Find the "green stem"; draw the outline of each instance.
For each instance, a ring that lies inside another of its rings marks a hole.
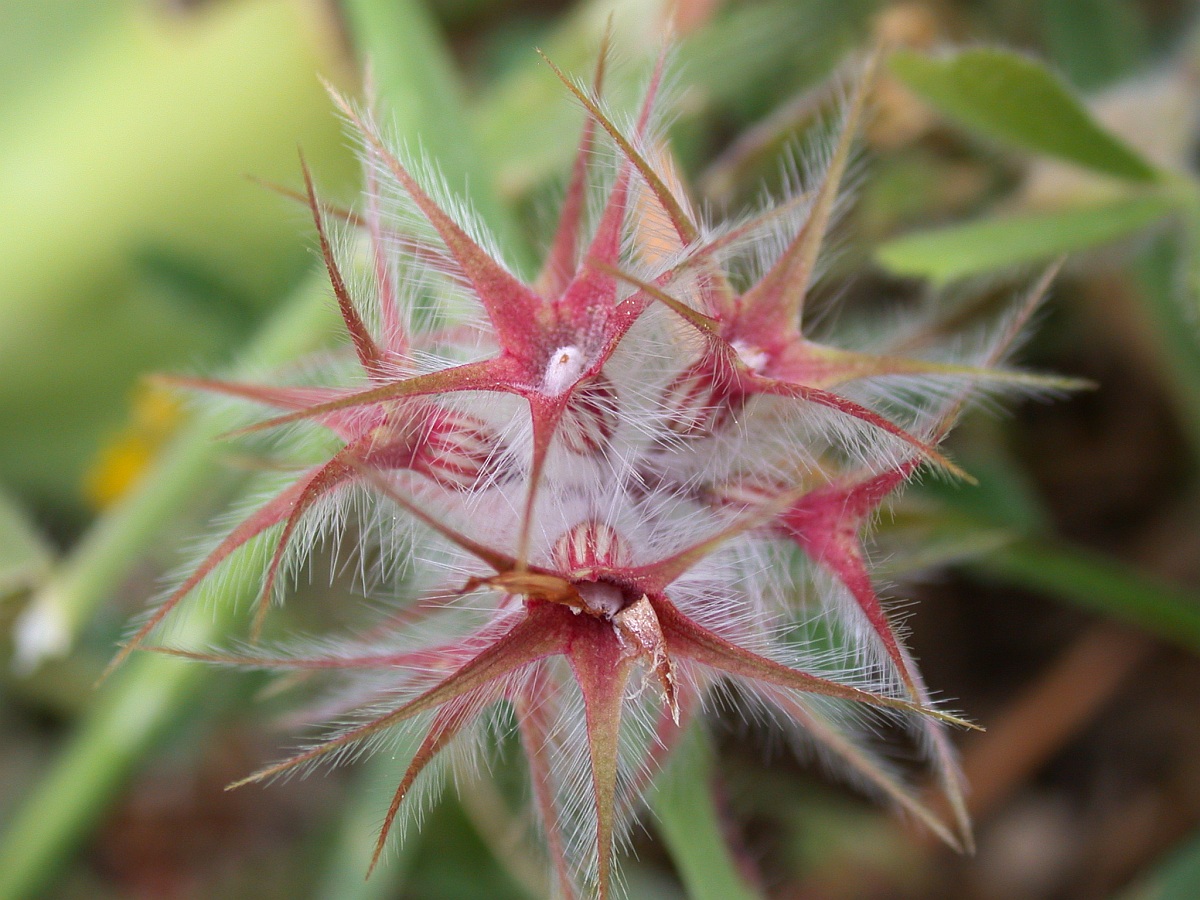
[[[1135,886],[1120,895],[1121,900],[1190,900],[1196,896],[1200,885],[1200,832],[1193,834],[1172,851],[1162,863],[1148,876],[1140,878]]]
[[[15,667],[27,673],[47,658],[67,653],[100,604],[108,601],[132,566],[170,523],[209,489],[221,470],[220,457],[224,447],[215,439],[231,426],[227,414],[210,413],[201,415],[184,427],[135,489],[97,521],[35,597],[18,622]],[[237,371],[247,373],[269,369],[314,348],[322,337],[333,332],[334,321],[322,278],[314,277],[304,284],[292,301],[262,330]]]
[[[403,774],[403,765],[416,751],[418,743],[414,736],[408,746],[395,748],[392,752],[377,754],[359,767],[327,856],[328,861],[314,896],[314,900],[381,900],[397,896],[410,868],[417,844],[416,840],[400,841],[397,851],[386,856],[368,879],[364,879],[372,858],[380,824],[384,819],[392,796]]]
[[[736,865],[722,831],[719,814],[712,795],[713,767],[713,752],[706,734],[700,726],[693,726],[674,751],[666,769],[659,778],[651,802],[658,821],[659,831],[676,866],[690,900],[756,900],[760,895],[746,881]]]
[[[61,862],[103,814],[131,775],[137,763],[181,720],[195,709],[201,687],[212,673],[205,667],[183,660],[148,653],[135,656],[98,694],[72,736],[68,745],[9,822],[6,832],[0,836],[0,900],[34,897],[62,873]],[[230,622],[236,603],[221,603],[217,613],[197,603],[180,632],[180,639],[201,646],[218,638]],[[242,599],[249,600],[256,587],[248,572],[240,580]]]

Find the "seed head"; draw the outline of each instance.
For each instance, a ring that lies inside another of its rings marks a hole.
[[[426,166],[393,149],[369,112],[333,95],[359,145],[365,174],[363,210],[340,215],[332,231],[305,168],[306,198],[355,360],[353,380],[280,388],[188,378],[176,382],[276,409],[247,432],[312,422],[332,435],[337,448],[240,523],[157,608],[127,646],[135,647],[234,551],[268,531],[276,538],[251,632],[256,637],[286,558],[309,552],[305,539],[336,498],[354,496],[363,510],[359,528],[376,536],[378,567],[406,571],[404,584],[387,588],[396,611],[357,637],[305,651],[169,652],[228,664],[340,673],[347,719],[336,733],[238,782],[245,784],[381,747],[410,732],[419,746],[398,786],[376,847],[376,863],[395,821],[414,808],[451,748],[487,743],[512,720],[523,748],[554,889],[560,896],[611,895],[614,853],[661,758],[715,699],[728,699],[819,746],[861,784],[911,812],[951,844],[968,845],[969,829],[946,724],[967,724],[935,707],[872,581],[863,538],[880,506],[925,466],[960,472],[936,447],[976,387],[1056,388],[1064,383],[998,368],[1042,291],[959,358],[918,330],[890,347],[846,347],[811,335],[802,318],[870,82],[869,65],[846,104],[837,139],[812,183],[744,220],[714,226],[702,220],[678,189],[660,140],[661,58],[631,128],[619,128],[600,100],[603,55],[591,90],[559,75],[589,115],[546,266],[531,285],[511,274],[482,228]],[[870,746],[870,731],[880,717],[909,732],[951,801],[956,822],[940,822]],[[603,195],[594,223],[587,220],[588,195]]]

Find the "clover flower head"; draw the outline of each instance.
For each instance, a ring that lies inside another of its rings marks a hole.
[[[419,807],[451,752],[494,743],[497,729],[515,731],[528,762],[530,789],[557,895],[607,897],[617,888],[613,859],[661,759],[706,710],[726,701],[815,745],[866,788],[907,810],[951,844],[967,845],[971,837],[946,724],[967,724],[936,707],[874,585],[862,541],[878,509],[925,466],[961,475],[936,446],[978,388],[1048,390],[1065,383],[1000,367],[1045,286],[978,341],[947,348],[919,328],[863,348],[815,338],[803,318],[871,79],[865,73],[846,102],[837,135],[812,179],[798,179],[788,197],[741,220],[714,226],[696,213],[675,176],[661,136],[662,58],[653,69],[640,111],[622,126],[601,100],[604,52],[590,88],[559,75],[588,117],[545,267],[530,285],[512,274],[487,234],[429,167],[394,149],[372,112],[333,95],[359,145],[366,186],[361,210],[338,210],[320,203],[305,168],[305,197],[354,357],[354,374],[334,383],[272,386],[180,377],[178,383],[276,409],[246,432],[316,424],[337,446],[238,524],[154,610],[122,653],[139,645],[236,550],[269,534],[274,543],[251,628],[255,640],[271,602],[338,503],[351,497],[377,543],[375,566],[403,577],[374,579],[397,608],[354,639],[274,650],[159,650],[216,662],[342,676],[338,726],[331,734],[239,783],[257,781],[413,739],[418,748],[399,782],[376,849],[377,862],[394,822]],[[881,719],[911,734],[954,809],[954,822],[940,822],[872,743]]]

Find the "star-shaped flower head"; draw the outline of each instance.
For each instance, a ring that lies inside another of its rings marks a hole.
[[[935,707],[874,588],[861,540],[883,500],[927,464],[958,471],[936,448],[967,392],[979,379],[1047,387],[1046,381],[996,368],[1015,331],[1001,331],[976,360],[951,362],[839,348],[810,340],[800,319],[865,100],[865,77],[848,102],[846,120],[816,190],[723,230],[702,228],[676,184],[649,162],[670,169],[655,133],[664,62],[658,59],[640,110],[626,135],[602,106],[603,53],[591,91],[563,78],[589,115],[549,257],[536,281],[525,285],[504,263],[485,232],[432,171],[393,149],[371,114],[334,95],[360,143],[367,197],[362,212],[339,212],[362,241],[332,241],[307,172],[305,195],[359,373],[347,384],[278,388],[191,379],[188,383],[284,411],[246,431],[315,422],[336,437],[339,448],[237,526],[150,618],[128,646],[135,646],[233,551],[272,528],[279,531],[251,636],[273,595],[284,552],[326,499],[355,485],[377,528],[401,533],[412,578],[391,599],[398,611],[352,640],[320,642],[317,650],[168,651],[211,661],[340,675],[344,683],[340,727],[300,752],[243,780],[256,781],[413,738],[417,749],[401,777],[375,851],[457,748],[487,745],[510,722],[519,736],[556,890],[561,896],[612,895],[615,852],[660,759],[703,710],[730,699],[813,740],[874,790],[916,815],[950,843],[970,842],[952,751],[940,722],[967,724]],[[915,735],[957,811],[957,836],[922,804],[866,738],[879,716]],[[949,381],[951,392],[930,390],[902,421],[881,384],[892,378]],[[843,593],[866,624],[830,645],[809,637]],[[798,601],[806,587],[786,563],[801,552],[835,584],[811,608]],[[597,180],[604,136],[614,147],[594,228],[584,220],[589,181]],[[669,245],[665,263],[649,244]]]

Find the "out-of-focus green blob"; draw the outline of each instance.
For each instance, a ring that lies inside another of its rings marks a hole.
[[[151,281],[138,280],[138,260],[153,252],[195,262],[233,293],[267,302],[296,277],[308,254],[297,234],[301,214],[242,177],[247,174],[294,183],[297,145],[302,145],[323,184],[346,183],[352,166],[316,72],[330,67],[320,23],[299,4],[280,0],[252,0],[173,17],[132,6],[127,14],[101,19],[90,41],[75,41],[71,53],[42,66],[40,79],[24,78],[24,94],[6,102],[6,121],[0,136],[0,246],[0,427],[0,477],[30,497],[74,502],[84,467],[121,414],[132,382],[140,371],[201,359],[227,337],[209,316],[167,300]]]

